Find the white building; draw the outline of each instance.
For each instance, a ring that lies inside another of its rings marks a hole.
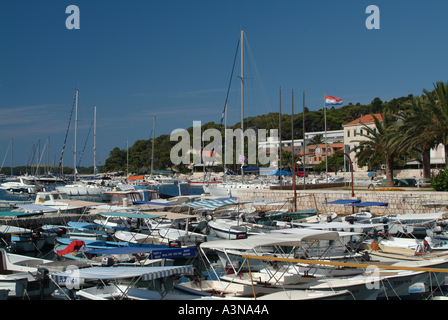
[[[333,131],[327,131],[327,143],[331,144],[339,142],[344,142],[344,130],[335,130]],[[260,149],[279,148],[279,141],[278,137],[268,137],[266,142],[259,142],[258,148]],[[305,144],[308,145],[313,138],[318,135],[322,135],[325,142],[325,131],[320,132],[313,132],[305,133]],[[297,146],[301,150],[303,146],[303,139],[294,139],[294,146],[297,151]],[[292,147],[292,140],[281,140],[282,148]]]
[[[370,127],[375,133],[377,129],[375,125],[373,116],[369,114],[343,125],[344,129],[344,142],[346,151],[350,156],[353,163],[353,167],[354,171],[364,171],[368,170],[368,166],[359,167],[356,158],[356,152],[351,152],[355,147],[359,145],[359,142],[353,142],[356,141],[368,140],[368,138],[360,135],[360,134],[364,134],[368,135],[369,133],[365,128],[365,126]],[[431,165],[441,165],[445,164],[445,151],[444,147],[441,143],[436,149],[431,149],[430,154],[430,161]],[[420,163],[414,160],[415,161],[409,161],[405,164],[410,165],[417,165]],[[382,121],[382,114],[374,114],[381,123]]]

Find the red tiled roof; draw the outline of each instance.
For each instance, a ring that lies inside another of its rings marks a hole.
[[[359,123],[365,124],[374,123],[374,119],[372,115],[368,114],[370,115],[366,115],[358,119],[352,121],[348,123],[343,125],[344,126],[355,125]],[[382,121],[382,114],[378,113],[379,114],[375,114],[375,115],[379,121]]]

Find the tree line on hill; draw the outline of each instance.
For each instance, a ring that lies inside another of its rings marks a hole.
[[[105,162],[104,169],[109,172],[122,171],[126,171],[127,151],[129,154],[129,172],[137,174],[145,174],[150,173],[152,149],[152,139],[146,140],[137,140],[133,145],[129,147],[128,151],[117,147],[110,151],[109,157]],[[342,125],[352,121],[364,115],[372,113],[380,113],[386,108],[396,110],[400,110],[400,105],[407,101],[413,100],[413,95],[394,99],[388,102],[383,102],[379,97],[375,98],[369,105],[362,105],[358,102],[356,105],[350,104],[338,108],[333,106],[327,109],[327,130],[339,130],[343,129]],[[176,145],[177,141],[170,141],[170,135],[161,135],[155,138],[154,145],[154,153],[153,166],[154,170],[171,170],[177,172],[192,172],[186,165],[181,164],[177,166],[173,165],[170,159],[170,151]],[[279,113],[271,113],[250,117],[244,118],[244,126],[245,130],[250,128],[258,132],[258,129],[279,129]],[[309,132],[324,131],[325,127],[324,118],[324,109],[311,111],[305,106],[305,132]],[[292,136],[291,131],[291,114],[282,114],[281,119],[282,130],[281,135],[281,140],[291,140]],[[294,139],[303,139],[303,113],[298,113],[293,116],[294,126]],[[224,138],[224,127],[217,123],[211,122],[201,125],[201,133],[208,129],[220,129]],[[282,151],[282,162],[288,170],[291,162],[291,152]],[[240,122],[227,127],[234,130],[241,127]],[[192,138],[193,135],[193,126],[186,129]],[[241,165],[234,164],[235,170]],[[215,170],[222,171],[222,167]],[[341,164],[335,166],[340,168]],[[223,140],[223,150],[225,144]],[[232,164],[228,166],[232,169]]]

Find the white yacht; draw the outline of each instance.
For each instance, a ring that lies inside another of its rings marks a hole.
[[[0,185],[0,189],[4,189],[8,194],[33,194],[37,192],[38,191],[38,187],[31,181],[33,180],[29,180],[25,177],[19,177],[13,181],[8,181],[1,184]]]

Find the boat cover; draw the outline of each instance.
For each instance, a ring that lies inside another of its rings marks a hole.
[[[95,280],[97,279],[106,280],[110,280],[141,277],[142,281],[149,281],[160,278],[167,277],[177,274],[184,274],[190,272],[192,266],[166,266],[164,267],[95,267],[52,273],[50,275],[55,282],[59,283],[67,278],[78,278]]]
[[[345,205],[355,203],[360,203],[361,201],[362,200],[354,199],[339,199],[334,201],[323,203],[324,204],[340,204]]]
[[[18,217],[16,218],[24,217],[35,216],[39,215],[43,215],[43,213],[41,212],[20,212],[2,211],[4,212],[0,212],[0,216],[11,217]]]
[[[72,252],[75,250],[79,250],[83,245],[84,247],[85,243],[84,241],[75,241],[77,240],[73,241],[64,249],[62,250],[57,250],[58,257]]]
[[[294,230],[294,234],[284,234],[271,232],[270,234],[258,235],[251,236],[247,239],[235,240],[218,240],[205,242],[200,245],[201,249],[205,248],[216,249],[223,249],[250,250],[257,247],[266,246],[297,246],[301,245],[302,240],[314,239],[319,240],[337,240],[339,237],[339,233],[335,231],[312,230],[308,229],[298,229]]]
[[[20,204],[15,206],[26,210],[35,211],[58,211],[58,209],[56,209],[53,207],[48,206],[39,204]]]
[[[347,206],[362,207],[379,206],[388,206],[388,203],[382,202],[361,202],[357,203],[347,204]]]
[[[228,200],[208,200],[185,203],[183,205],[195,208],[203,208],[213,210],[224,206],[237,204],[238,202],[235,200],[230,199]]]
[[[134,247],[121,247],[117,248],[98,250],[93,250],[85,251],[85,253],[105,255],[112,254],[135,254],[148,253],[149,256],[148,259],[159,259],[172,258],[187,257],[194,256],[195,254],[196,247],[174,248],[156,248]]]
[[[357,229],[372,228],[385,226],[386,224],[381,223],[371,224],[366,224],[358,223],[352,224],[345,222],[330,222],[328,223],[294,223],[294,225],[305,227],[313,229]]]
[[[109,212],[101,213],[102,216],[111,216],[128,218],[145,219],[153,219],[162,217],[165,215],[150,215],[143,213],[137,213],[121,212],[111,211],[113,212]]]
[[[132,201],[133,205],[149,205],[164,206],[168,207],[169,206],[173,206],[178,204],[174,203],[164,202],[150,201]]]
[[[417,214],[410,213],[408,214],[397,215],[394,219],[395,220],[401,220],[399,221],[408,220],[438,220],[443,218],[443,216],[448,214],[447,212],[437,212],[437,213]]]

